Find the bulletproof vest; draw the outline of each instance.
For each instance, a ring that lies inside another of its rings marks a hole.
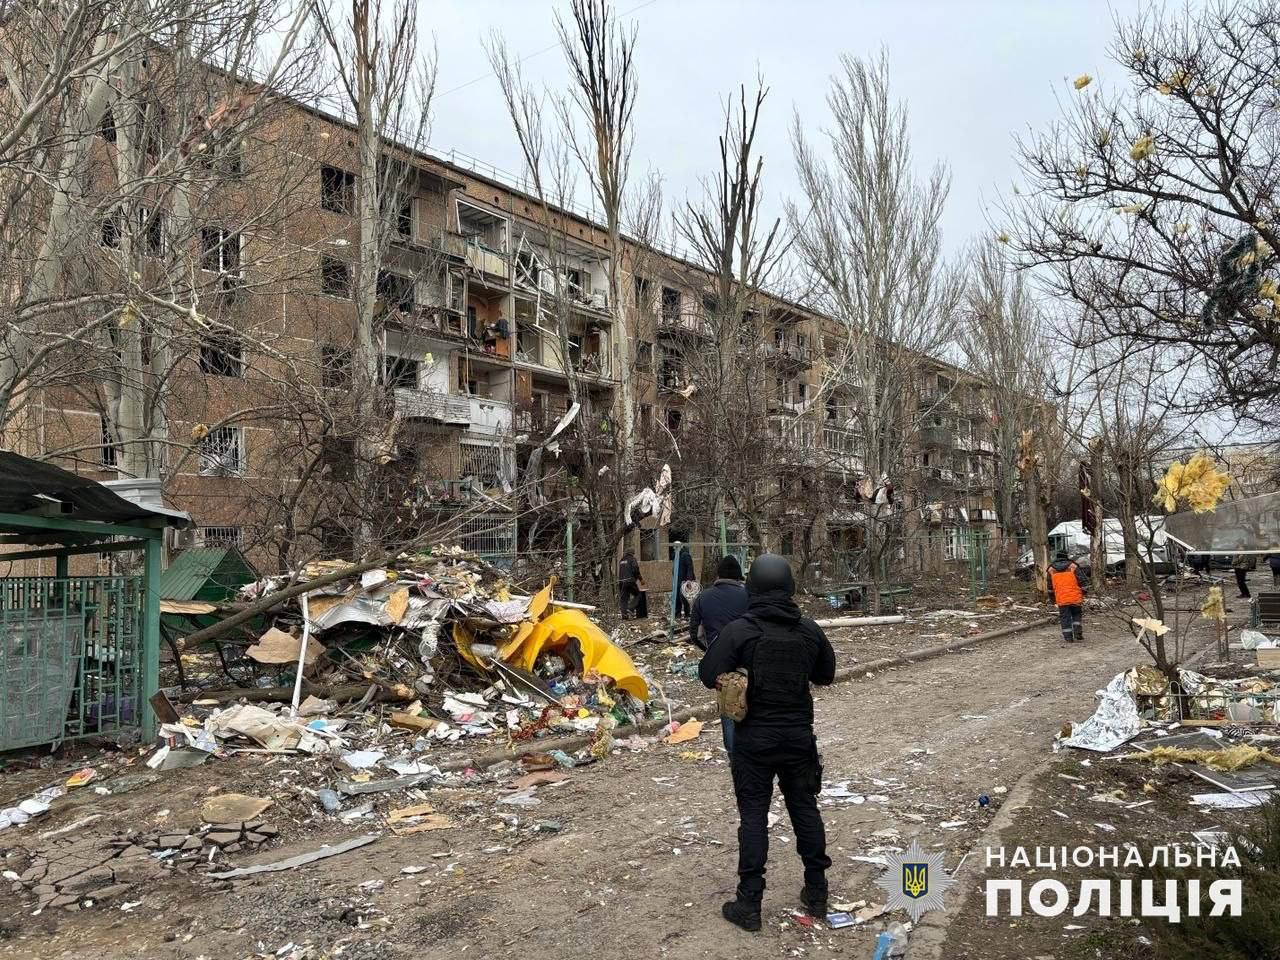
[[[758,625],[762,635],[755,645],[749,675],[750,681],[748,696],[752,716],[764,711],[779,713],[794,710],[804,714],[810,710],[811,698],[809,687],[812,651],[795,627],[766,620],[748,617]]]

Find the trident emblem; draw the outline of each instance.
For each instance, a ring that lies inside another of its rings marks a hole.
[[[929,882],[929,864],[920,862],[902,863],[902,889],[907,896],[913,899],[918,899],[928,894]]]

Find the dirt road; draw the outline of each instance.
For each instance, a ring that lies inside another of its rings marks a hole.
[[[496,804],[493,790],[433,790],[430,799],[440,810],[471,821],[466,827],[385,838],[354,852],[292,872],[254,876],[220,892],[195,879],[178,878],[150,891],[129,912],[108,908],[27,918],[0,937],[0,957],[243,957],[309,943],[317,956],[451,958],[475,955],[499,960],[607,954],[634,957],[724,958],[822,953],[868,958],[876,927],[816,932],[792,921],[801,876],[785,812],[773,829],[764,932],[749,936],[724,923],[718,909],[735,885],[736,819],[717,726],[709,725],[697,742],[618,754],[601,763],[573,770],[567,783],[538,790],[539,806],[525,809]],[[1062,722],[1089,715],[1095,690],[1139,655],[1128,635],[1100,624],[1082,646],[1063,646],[1054,627],[1002,638],[971,650],[832,687],[818,695],[818,733],[828,781],[842,781],[865,802],[832,801],[826,808],[833,900],[882,900],[874,865],[855,859],[919,839],[924,846],[943,850],[952,869],[991,818],[975,801],[984,792],[997,804],[1017,779],[1044,759]],[[365,831],[349,825],[257,856],[272,861]]]

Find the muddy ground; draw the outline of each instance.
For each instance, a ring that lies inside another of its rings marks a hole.
[[[110,902],[70,911],[52,907],[33,917],[30,893],[7,895],[0,909],[0,957],[244,957],[270,954],[386,958],[524,958],[617,953],[632,957],[724,958],[831,954],[867,958],[885,917],[851,930],[814,930],[793,918],[801,876],[785,811],[773,829],[764,932],[750,936],[724,924],[718,910],[735,886],[736,818],[718,726],[709,724],[697,740],[677,746],[651,742],[641,750],[622,749],[601,762],[572,769],[564,783],[538,787],[533,807],[502,805],[500,785],[477,777],[459,786],[377,796],[374,816],[347,824],[322,813],[308,792],[335,777],[311,758],[247,755],[161,776],[155,783],[107,798],[83,792],[33,825],[0,836],[6,869],[22,872],[34,852],[132,831],[182,831],[197,824],[200,801],[230,789],[276,799],[261,818],[280,834],[262,847],[225,858],[233,866],[273,861],[369,833],[380,839],[349,853],[290,871],[213,883],[187,867],[150,874]],[[1098,618],[1083,645],[1063,646],[1055,626],[1004,637],[951,655],[886,671],[818,692],[817,727],[828,782],[846,781],[865,801],[826,803],[833,901],[883,902],[875,866],[863,860],[918,839],[954,868],[978,841],[1011,788],[1052,760],[1052,739],[1064,722],[1089,715],[1095,689],[1142,658],[1117,620]],[[908,627],[836,634],[841,667],[993,628],[1037,613],[1007,610],[996,617],[919,620]],[[966,921],[937,956],[1029,956],[1007,932]],[[428,801],[448,825],[405,836],[390,835],[382,821],[389,809]],[[52,781],[51,773],[80,766],[86,758],[61,755],[53,765],[4,777],[3,800]],[[136,749],[99,762],[105,779],[140,768]],[[58,837],[39,838],[93,813],[101,818]],[[679,686],[679,698],[703,703],[693,686]],[[665,644],[636,657],[671,657]],[[1053,822],[1037,818],[1031,830],[1052,832]],[[991,806],[979,808],[978,794],[990,795]],[[991,952],[997,942],[1015,952]]]

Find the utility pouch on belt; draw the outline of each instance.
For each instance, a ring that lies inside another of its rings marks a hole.
[[[809,781],[807,785],[815,796],[821,792],[824,773],[821,756],[818,752],[815,738],[813,749],[812,762]]]
[[[747,691],[748,687],[748,677],[746,671],[741,668],[732,672],[721,674],[717,679],[717,697],[720,714],[736,722],[744,721],[748,711]]]

